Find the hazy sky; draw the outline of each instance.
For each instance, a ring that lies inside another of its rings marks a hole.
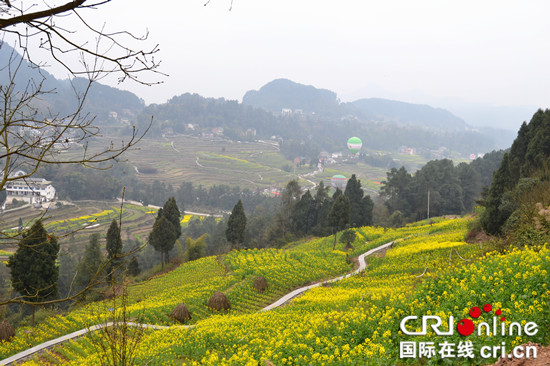
[[[425,102],[440,98],[456,98],[466,101],[512,106],[529,105],[550,108],[550,1],[515,1],[377,0],[235,0],[230,12],[230,0],[213,0],[205,7],[205,0],[155,1],[133,0],[112,0],[112,2],[86,14],[106,23],[108,28],[130,30],[138,33],[148,29],[150,42],[160,44],[163,71],[170,75],[161,86],[145,87],[124,83],[118,87],[133,91],[149,103],[161,103],[173,96],[188,92],[210,97],[222,97],[241,100],[246,91],[258,88],[276,78],[287,78],[297,82],[335,91],[344,102],[363,97],[384,97],[413,102]]]

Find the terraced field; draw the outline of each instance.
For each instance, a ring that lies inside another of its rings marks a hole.
[[[328,183],[334,174],[343,174],[349,177],[355,173],[367,190],[373,193],[378,191],[380,181],[386,178],[386,169],[373,167],[364,163],[359,163],[352,160],[327,166],[324,173],[303,179],[299,176],[313,172],[317,168],[306,166],[298,168],[279,153],[279,148],[271,142],[238,142],[200,138],[181,135],[163,139],[143,139],[136,148],[125,153],[124,157],[139,170],[139,167],[152,167],[157,169],[149,174],[139,173],[137,178],[148,183],[158,180],[177,187],[183,181],[191,182],[197,185],[229,184],[252,189],[262,189],[274,186],[284,187],[289,180],[298,179],[303,186],[310,186],[309,179],[317,184],[321,179]],[[404,156],[407,164],[426,163],[425,159],[418,156]],[[96,143],[103,145],[110,141],[99,139]],[[291,173],[281,169],[286,166],[292,166]]]
[[[251,314],[257,311],[293,289],[314,281],[332,277],[351,270],[351,266],[346,260],[346,254],[339,251],[332,251],[332,238],[323,238],[298,245],[287,250],[278,249],[234,251],[223,257],[208,257],[183,265],[176,270],[162,276],[129,287],[129,316],[133,318],[141,314],[142,320],[151,324],[174,325],[174,321],[167,316],[171,310],[184,300],[193,315],[192,323],[198,323],[213,316],[218,317],[218,313],[206,307],[206,302],[213,292],[220,290],[226,293],[233,307],[227,315]],[[0,346],[0,357],[2,358],[58,336],[77,330],[104,319],[104,315],[111,305],[108,301],[105,305],[95,304],[71,312],[66,316],[52,318],[29,333],[22,328],[14,342]],[[401,234],[393,231],[381,236],[382,229],[376,229],[371,242],[357,241],[357,250],[366,250]],[[257,293],[251,286],[255,276],[264,275],[268,281],[269,289],[263,293]],[[62,322],[65,326],[57,328],[57,322]],[[299,250],[300,245],[304,245],[307,251]]]
[[[271,363],[277,365],[373,365],[414,364],[416,360],[399,358],[399,344],[411,339],[399,331],[401,320],[408,315],[438,314],[445,324],[450,315],[468,318],[474,305],[490,304],[506,316],[506,325],[512,321],[537,322],[539,331],[535,336],[522,335],[513,337],[494,335],[467,338],[472,342],[472,357],[460,356],[445,360],[442,352],[430,355],[423,361],[436,364],[450,363],[460,365],[485,364],[493,358],[479,358],[481,345],[513,347],[528,341],[545,343],[550,333],[550,319],[547,305],[550,264],[550,253],[547,246],[514,251],[503,254],[485,254],[481,246],[463,242],[467,219],[438,221],[432,225],[419,224],[396,230],[373,228],[359,228],[354,253],[388,240],[401,238],[394,247],[378,258],[370,259],[365,274],[310,290],[286,306],[267,312],[256,312],[265,304],[289,289],[307,282],[349,270],[345,253],[331,250],[331,237],[292,244],[284,250],[251,250],[232,252],[224,257],[210,257],[183,265],[175,271],[130,288],[130,317],[142,311],[145,319],[156,324],[174,324],[166,314],[179,302],[184,301],[191,309],[196,327],[189,329],[174,326],[167,329],[147,332],[136,353],[138,363],[154,365],[259,365]],[[52,318],[31,334],[22,330],[11,345],[0,345],[0,358],[51,336],[93,322],[89,308],[81,308],[64,317]],[[92,365],[98,362],[98,355],[88,337],[60,346],[25,364],[32,365],[48,360],[55,363]],[[234,308],[225,314],[217,314],[204,306],[207,299],[214,290],[226,291]],[[263,295],[251,290],[251,279],[258,275],[264,275],[271,286]],[[451,341],[457,344],[465,339],[460,334],[442,338],[430,331],[418,340],[436,342]],[[491,319],[491,312],[474,319],[476,325]]]
[[[48,232],[56,235],[60,244],[61,250],[67,250],[78,253],[88,244],[90,235],[98,232],[103,239],[113,219],[122,223],[121,232],[123,240],[130,239],[143,241],[150,232],[157,213],[156,209],[128,203],[123,204],[122,211],[120,201],[101,202],[97,201],[79,201],[48,209],[35,209],[28,206],[19,210],[5,213],[1,216],[3,226],[9,228],[6,232],[13,236],[17,234],[20,217],[25,227],[30,227],[37,217],[42,217],[45,221]],[[1,242],[0,257],[15,250],[14,239],[6,239]],[[189,220],[198,215],[184,215],[181,222],[182,227],[186,227]]]

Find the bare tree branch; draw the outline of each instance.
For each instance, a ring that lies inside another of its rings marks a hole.
[[[15,40],[21,57],[14,50],[8,60],[0,60],[0,73],[8,75],[8,82],[0,84],[0,118],[3,122],[0,126],[0,191],[13,181],[29,182],[43,164],[74,164],[96,168],[98,164],[118,160],[124,152],[134,147],[146,134],[154,120],[141,132],[133,126],[129,135],[120,142],[111,141],[108,146],[92,147],[94,139],[102,136],[94,116],[85,112],[84,107],[94,82],[113,75],[118,77],[119,82],[130,80],[147,85],[158,84],[163,73],[159,70],[160,62],[156,57],[159,51],[159,45],[143,46],[149,35],[137,36],[127,31],[109,31],[105,24],[98,26],[89,20],[89,11],[95,11],[112,0],[42,0],[38,2],[23,0],[13,3],[8,0],[0,0],[0,48],[6,39]],[[53,111],[47,102],[47,97],[56,91],[47,86],[47,79],[40,71],[46,64],[43,60],[43,55],[37,55],[40,49],[48,51],[53,63],[62,67],[73,76],[84,76],[88,81],[82,89],[72,84],[75,106],[70,112]],[[125,254],[106,259],[85,288],[60,299],[36,302],[40,292],[48,292],[48,288],[38,289],[25,289],[28,294],[0,300],[0,305],[15,303],[37,305],[49,305],[75,299],[91,289],[107,282],[107,268],[117,272],[121,267],[112,268],[114,263],[120,263],[122,258],[133,256],[142,246]],[[0,229],[2,245],[7,241],[20,245],[23,234]],[[27,67],[27,60],[38,74],[25,81],[23,69]],[[60,152],[67,145],[78,147],[77,154],[65,155]],[[47,212],[39,215],[39,219],[47,219]],[[29,298],[34,292],[37,298]],[[14,175],[19,170],[22,174]]]
[[[84,4],[87,0],[74,0],[59,6],[44,10],[35,12],[23,13],[20,15],[5,19],[0,19],[0,30],[17,24],[24,23],[29,23],[38,19],[47,18],[67,12],[71,11],[79,7]],[[7,7],[12,7],[8,0],[6,3]]]
[[[146,80],[142,77],[148,74],[165,75],[157,69],[161,63],[153,57],[159,52],[159,44],[151,46],[146,49],[142,47],[135,49],[130,45],[132,41],[145,42],[148,38],[148,31],[142,36],[137,36],[125,30],[112,32],[107,31],[105,24],[98,27],[90,24],[80,12],[87,10],[94,10],[112,1],[110,0],[99,1],[81,0],[68,1],[54,0],[44,0],[40,5],[33,3],[25,8],[25,0],[17,7],[5,1],[0,2],[0,31],[16,36],[20,45],[24,50],[27,59],[31,61],[35,58],[26,46],[30,40],[35,39],[39,42],[38,48],[45,49],[50,53],[54,61],[63,67],[73,75],[84,75],[93,80],[98,80],[108,75],[119,74],[119,82],[128,79],[147,85],[156,84],[162,82],[157,80]],[[71,29],[62,26],[58,21],[65,18],[70,18],[78,24]],[[80,59],[79,65],[71,63],[76,59]],[[42,9],[35,10],[36,6]]]

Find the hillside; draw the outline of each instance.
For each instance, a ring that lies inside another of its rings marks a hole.
[[[443,130],[458,131],[464,130],[470,128],[463,120],[444,109],[430,107],[432,106],[407,103],[403,102],[377,98],[371,98],[367,99],[361,99],[350,103],[363,113],[373,119],[385,122],[394,122],[400,125],[411,125],[423,128],[439,129]]]
[[[470,128],[464,121],[447,110],[426,105],[414,104],[378,98],[360,99],[350,103],[340,103],[335,92],[324,89],[319,89],[313,86],[300,84],[286,79],[276,79],[263,86],[258,90],[248,91],[243,98],[243,104],[252,106],[279,114],[284,110],[288,113],[297,113],[314,114],[320,117],[333,117],[354,116],[366,121],[378,121],[403,125],[410,125],[421,128],[437,129],[451,131],[462,131]]]
[[[480,347],[505,344],[507,350],[526,342],[541,342],[548,338],[548,310],[544,305],[548,280],[546,273],[550,270],[550,258],[547,247],[478,257],[483,253],[480,246],[467,244],[463,240],[467,221],[463,219],[439,220],[432,224],[420,223],[396,230],[391,229],[363,228],[357,230],[358,237],[350,257],[387,241],[402,238],[380,258],[370,260],[366,273],[311,290],[280,309],[263,312],[256,312],[277,297],[296,286],[350,270],[343,252],[331,250],[331,238],[318,239],[288,246],[283,250],[249,250],[232,252],[219,260],[209,257],[183,265],[175,271],[143,283],[130,286],[127,309],[130,317],[139,317],[147,323],[170,325],[167,329],[146,332],[135,353],[138,363],[169,364],[239,365],[265,363],[303,365],[320,364],[335,365],[368,364],[385,365],[399,362],[399,343],[408,341],[457,342],[465,339],[455,332],[453,336],[437,336],[430,332],[426,336],[410,337],[397,330],[403,317],[413,315],[437,314],[445,325],[453,314],[455,322],[468,317],[474,307],[490,304],[495,313],[505,315],[507,322],[535,322],[539,330],[536,335],[479,337],[474,334],[467,338],[474,345],[472,358],[456,358],[463,364],[484,364],[495,359],[482,357]],[[0,357],[4,357],[43,341],[110,318],[99,316],[98,311],[107,313],[112,301],[74,310],[66,316],[51,317],[29,334],[22,328],[12,343],[0,344]],[[98,354],[92,339],[85,337],[38,355],[28,365],[45,362],[90,365],[98,363]],[[190,307],[195,328],[187,329],[176,325],[167,315],[182,300]],[[226,292],[233,308],[227,313],[217,314],[203,305],[215,290]],[[252,280],[259,275],[265,276],[269,286],[264,294],[251,289]],[[474,324],[491,319],[492,310],[485,310]],[[431,356],[433,362],[444,362],[444,354],[436,353]]]
[[[21,56],[11,47],[6,43],[0,42],[0,67],[8,67],[8,61],[12,60],[9,68],[14,79],[16,91],[24,91],[28,86],[32,88],[42,83],[42,89],[45,93],[34,101],[45,114],[48,109],[54,114],[59,113],[62,115],[74,113],[77,102],[75,92],[81,95],[85,91],[89,80],[79,77],[71,79],[59,80],[43,68],[39,69],[25,60],[21,60]],[[131,119],[144,108],[144,102],[133,93],[104,85],[98,82],[94,82],[86,98],[82,114],[88,113],[97,116],[96,122],[101,125],[119,119]],[[3,71],[0,75],[0,85],[8,85],[10,81],[10,73]],[[117,113],[115,118],[111,112]],[[17,68],[20,61],[21,65]]]
[[[318,89],[313,86],[300,84],[287,79],[276,79],[261,87],[258,91],[254,90],[248,91],[243,97],[243,104],[249,105],[279,114],[281,113],[283,109],[300,110],[304,113],[309,114],[317,114],[325,116],[333,116],[341,114],[336,93],[325,89]]]
[[[486,208],[482,218],[482,224],[485,231],[491,234],[503,234],[520,229],[520,225],[525,223],[519,218],[529,217],[531,213],[526,211],[533,210],[536,204],[546,207],[549,203],[548,188],[548,169],[550,161],[550,110],[538,110],[533,116],[529,123],[524,122],[519,130],[510,150],[503,158],[502,163],[496,172],[484,204]],[[526,234],[524,240],[539,237],[546,232]]]

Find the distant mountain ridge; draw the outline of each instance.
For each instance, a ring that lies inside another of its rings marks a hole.
[[[15,87],[17,91],[23,91],[31,82],[35,84],[42,82],[42,90],[47,93],[40,95],[40,104],[44,107],[62,115],[74,113],[77,102],[75,95],[75,90],[81,94],[88,85],[88,80],[84,78],[77,78],[61,80],[57,79],[44,69],[40,69],[25,60],[21,61],[21,56],[8,44],[0,41],[0,68],[7,67],[0,74],[0,85],[6,85],[10,83],[10,76],[7,63],[12,60],[9,70],[13,73],[20,60],[21,64],[14,78]],[[138,114],[145,106],[143,100],[131,92],[122,90],[105,85],[94,81],[85,100],[83,113],[88,113],[97,116],[98,123],[108,120],[113,111],[118,115],[126,115],[130,116]]]
[[[447,130],[463,130],[469,128],[465,121],[446,110],[441,108],[436,108],[426,105],[414,104],[391,100],[378,98],[370,98],[368,99],[362,99],[352,102],[351,104],[376,119],[382,121],[388,121],[400,124],[408,124],[417,126]]]
[[[288,151],[299,151],[298,155],[316,157],[315,150],[338,151],[351,135],[361,137],[368,148],[383,151],[396,151],[404,146],[413,147],[428,154],[443,147],[465,154],[510,146],[495,143],[495,133],[484,133],[468,128],[464,121],[445,110],[431,107],[375,98],[358,100],[352,103],[341,103],[335,92],[297,83],[286,79],[276,79],[256,91],[246,92],[242,103],[224,99],[204,98],[198,95],[188,93],[177,96],[162,104],[152,104],[146,107],[141,99],[134,94],[95,82],[86,99],[83,112],[96,117],[97,124],[117,128],[135,125],[143,129],[148,127],[152,114],[155,118],[148,136],[176,133],[229,138],[236,141],[272,138],[276,141],[284,141]],[[24,60],[15,81],[18,88],[23,90],[30,79],[44,80],[44,88],[55,92],[45,95],[39,107],[63,115],[75,111],[74,89],[82,91],[87,83],[87,79],[58,80],[46,71],[40,71]],[[20,56],[6,43],[0,43],[0,63],[5,65],[12,55],[20,60]],[[10,82],[7,72],[1,72],[0,84],[5,85]]]
[[[243,98],[243,104],[252,106],[276,113],[281,113],[282,109],[301,110],[306,113],[311,113],[329,115],[334,114],[338,109],[340,104],[335,93],[325,89],[318,89],[313,86],[300,84],[287,79],[276,79],[266,84],[257,91],[255,90],[248,91]]]
[[[263,86],[258,90],[248,91],[243,98],[243,104],[259,108],[276,113],[281,113],[285,108],[294,111],[299,110],[308,114],[315,114],[327,117],[340,117],[354,115],[359,118],[373,121],[388,122],[404,125],[444,130],[464,130],[469,128],[465,121],[445,109],[378,98],[361,99],[350,103],[340,103],[336,93],[325,89],[319,89],[309,85],[303,85],[287,79],[276,79]]]

